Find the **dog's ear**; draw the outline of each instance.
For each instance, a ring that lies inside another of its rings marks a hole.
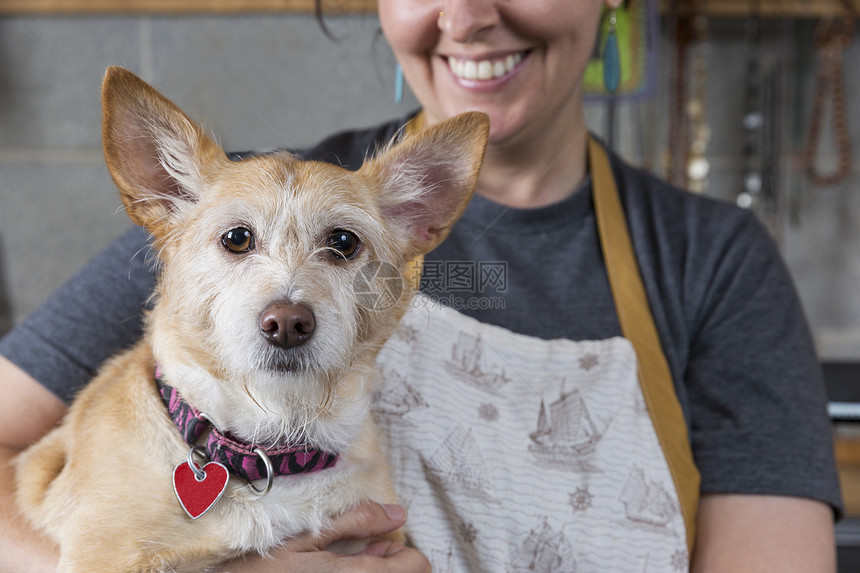
[[[112,67],[107,70],[102,89],[103,117],[103,139],[106,162],[131,219],[157,236],[163,236],[175,214],[198,200],[210,170],[220,162],[226,161],[223,151],[175,105],[138,77],[123,68]]]
[[[428,253],[446,238],[451,227],[464,210],[474,190],[486,147],[489,133],[489,119],[484,113],[468,112],[431,126],[386,150],[362,167],[376,177],[381,189],[379,201],[382,212],[408,242],[407,255],[412,256]]]

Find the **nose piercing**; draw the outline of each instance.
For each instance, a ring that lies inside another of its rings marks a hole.
[[[444,18],[445,14],[444,10],[439,12],[439,16],[437,17],[441,18],[439,19]]]

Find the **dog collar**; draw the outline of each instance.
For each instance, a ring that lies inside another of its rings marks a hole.
[[[333,467],[339,455],[319,450],[309,449],[305,446],[267,449],[251,444],[242,443],[221,432],[200,412],[184,400],[176,389],[166,384],[163,380],[161,372],[157,367],[155,378],[157,388],[171,418],[187,443],[194,448],[206,430],[211,428],[204,448],[210,460],[223,464],[232,474],[250,481],[277,476],[281,476],[315,472]],[[270,463],[273,474],[269,474],[267,460],[257,452],[261,451]]]

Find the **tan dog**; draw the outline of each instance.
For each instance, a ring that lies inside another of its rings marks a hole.
[[[471,113],[437,124],[381,152],[355,173],[323,163],[298,161],[286,152],[233,162],[178,108],[129,71],[111,67],[103,83],[104,141],[107,163],[131,218],[151,232],[162,268],[154,308],[146,318],[146,338],[135,347],[110,361],[75,401],[62,425],[21,456],[18,468],[18,499],[23,512],[60,544],[62,572],[199,571],[240,554],[267,551],[297,533],[325,529],[331,518],[363,500],[394,501],[394,492],[368,411],[375,376],[374,357],[409,305],[413,291],[406,283],[398,296],[371,309],[354,287],[356,273],[366,265],[381,264],[406,276],[410,260],[434,249],[466,206],[475,185],[488,135],[488,120],[481,114]],[[390,275],[370,272],[362,278],[377,293],[391,293]]]

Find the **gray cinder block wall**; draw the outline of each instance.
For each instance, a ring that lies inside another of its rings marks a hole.
[[[130,224],[105,167],[101,147],[100,83],[107,65],[124,65],[148,81],[206,126],[228,151],[308,145],[337,130],[378,123],[418,106],[409,94],[401,107],[393,103],[394,61],[383,39],[377,39],[378,21],[374,14],[327,19],[336,41],[325,38],[312,14],[279,15],[156,17],[0,17],[0,239],[5,247],[0,270],[0,297],[5,294],[13,323],[21,320],[67,278]]]
[[[99,83],[107,65],[121,65],[137,72],[209,128],[226,149],[234,150],[303,146],[339,129],[369,125],[406,113],[417,105],[409,92],[402,106],[393,102],[393,57],[379,34],[375,14],[359,14],[328,19],[337,42],[326,39],[310,14],[160,17],[156,16],[0,17],[0,330],[20,320],[129,224],[103,163],[100,138]],[[857,74],[860,44],[856,39],[845,58],[848,116],[854,148],[854,169],[848,180],[831,188],[813,189],[785,165],[784,175],[796,193],[795,223],[784,212],[774,229],[803,298],[822,358],[860,360],[860,177],[860,79]],[[708,193],[732,201],[741,187],[743,169],[741,117],[743,113],[745,45],[741,21],[711,20],[711,50],[707,88],[708,113],[713,134],[708,153],[712,168]],[[666,135],[667,97],[665,87],[649,101],[619,106],[617,148],[632,161],[659,165],[659,153]],[[599,104],[587,105],[588,122],[597,133],[605,133],[605,108]],[[813,78],[809,70],[800,80],[801,97],[810,99]],[[767,45],[771,59],[785,56],[784,38]],[[664,86],[670,43],[663,33],[661,82]],[[822,149],[822,165],[834,165],[835,151],[826,142]]]

